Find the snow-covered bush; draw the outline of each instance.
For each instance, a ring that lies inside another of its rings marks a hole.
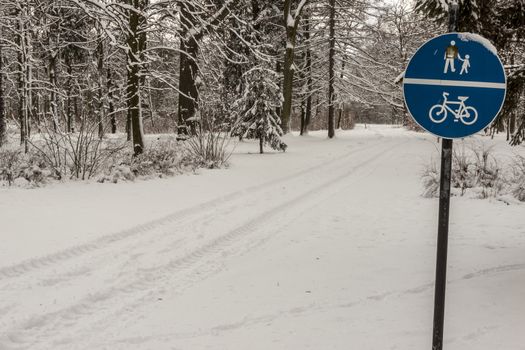
[[[495,197],[501,193],[505,187],[506,180],[502,170],[494,154],[492,147],[487,147],[483,144],[473,145],[465,148],[465,144],[460,144],[454,150],[452,160],[451,187],[460,191],[453,192],[453,194],[458,193],[462,196],[469,192],[475,196],[481,198]],[[422,177],[424,190],[423,197],[437,197],[439,193],[440,172],[434,160],[423,170]]]
[[[45,161],[41,158],[39,153],[34,152],[34,150],[25,155],[20,149],[14,149],[0,148],[0,182],[5,182],[9,186],[13,185],[34,187],[45,183],[48,179],[53,177],[53,172],[48,169]]]
[[[424,190],[422,196],[426,198],[438,197],[439,194],[440,176],[437,166],[433,159],[430,164],[424,169],[421,175]]]
[[[48,129],[36,138],[30,140],[31,147],[38,153],[40,158],[45,161],[46,165],[54,171],[59,179],[70,177],[83,180],[91,178],[100,173],[101,169],[107,166],[110,159],[116,155],[123,152],[126,146],[125,142],[116,140],[109,140],[99,137],[95,130],[95,125],[85,124],[80,124],[79,132],[73,133],[69,133],[58,131]]]
[[[500,193],[503,187],[504,181],[501,175],[503,175],[496,158],[493,153],[493,147],[487,147],[483,144],[471,148],[474,155],[475,179],[475,184],[481,188],[480,196],[483,198],[494,197]]]
[[[520,201],[525,202],[525,174],[515,180],[512,191],[513,196]]]
[[[230,141],[229,132],[212,116],[207,118],[202,116],[202,114],[198,113],[193,119],[195,127],[195,131],[193,135],[185,141],[186,150],[194,161],[198,167],[203,167],[211,169],[225,167],[234,149],[229,147]]]
[[[182,142],[169,140],[167,141],[157,141],[148,146],[144,149],[143,153],[138,156],[133,156],[132,152],[128,150],[128,152],[112,159],[112,164],[109,165],[102,175],[98,177],[97,181],[102,183],[106,182],[117,183],[123,181],[132,181],[138,178],[152,178],[170,176],[190,171],[195,171],[199,166],[198,162],[194,159]]]
[[[471,157],[464,144],[462,144],[460,148],[456,147],[453,151],[453,161],[452,165],[451,186],[454,188],[459,188],[461,191],[461,195],[464,195],[466,190],[473,187],[475,184],[475,167]]]
[[[517,155],[514,162],[512,169],[513,169],[513,175],[511,181],[511,192],[514,197],[520,201],[525,202],[525,157]]]
[[[144,152],[141,155],[131,158],[130,169],[135,176],[172,176],[176,174],[185,172],[189,169],[194,170],[196,167],[195,162],[187,150],[181,142],[170,141],[164,142],[157,142],[150,146],[145,148]]]
[[[243,75],[244,85],[244,90],[241,98],[236,101],[233,107],[234,112],[237,114],[237,120],[232,131],[232,136],[237,136],[242,139],[246,138],[259,139],[260,147],[260,153],[264,152],[263,145],[268,145],[273,149],[285,152],[287,145],[280,139],[283,134],[280,118],[276,112],[276,107],[280,106],[282,97],[280,93],[280,89],[277,83],[279,79],[276,75],[275,71],[259,67],[255,67],[248,71]]]
[[[119,165],[113,165],[106,170],[106,172],[98,177],[97,181],[101,183],[111,182],[112,183],[117,183],[123,181],[131,181],[135,180],[135,176],[131,170],[130,166],[125,164],[121,164]]]
[[[17,149],[13,150],[0,148],[0,180],[6,181],[10,187],[19,174],[22,161],[22,155],[21,151]]]

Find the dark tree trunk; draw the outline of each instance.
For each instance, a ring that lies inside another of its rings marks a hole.
[[[72,90],[72,75],[73,71],[72,66],[69,50],[66,50],[64,59],[65,61],[67,73],[66,86],[66,116],[67,132],[74,132],[72,104],[72,96],[71,98]]]
[[[284,5],[284,24],[286,31],[286,43],[283,72],[283,101],[281,118],[283,133],[286,134],[289,132],[292,108],[293,88],[294,69],[293,69],[295,45],[296,43],[296,20],[291,21],[292,15],[291,13],[292,9],[292,0],[285,0]]]
[[[57,66],[58,48],[56,52],[51,52],[49,59],[49,70],[50,96],[50,111],[53,122],[53,128],[56,133],[59,128],[58,113],[58,96],[56,91],[57,87],[57,81],[56,70]]]
[[[18,105],[18,116],[20,123],[20,139],[21,145],[24,145],[26,154],[28,151],[28,125],[27,102],[27,71],[26,32],[25,24],[23,23],[24,15],[21,11],[17,12],[18,17],[16,29],[17,30],[16,43],[18,45],[19,49],[17,53],[17,61],[19,73],[17,76],[17,87],[19,96]]]
[[[126,118],[126,127],[127,141],[131,141],[132,136],[131,133],[131,115],[128,109],[128,112]]]
[[[117,132],[117,128],[116,115],[114,103],[113,87],[113,83],[111,71],[111,70],[108,64],[107,70],[107,74],[106,78],[107,80],[108,102],[108,110],[110,118],[111,129],[111,133],[114,134]]]
[[[20,18],[17,22],[16,28],[17,34],[15,39],[16,45],[20,48],[17,52],[17,64],[18,72],[17,77],[18,103],[18,117],[20,125],[20,145],[24,144],[26,140],[26,129],[24,115],[24,95],[23,91],[24,87],[24,65],[22,47],[23,43],[22,34],[22,22]],[[18,13],[19,18],[22,13]]]
[[[308,93],[306,101],[306,106],[303,119],[305,124],[301,128],[301,135],[307,135],[311,119],[312,111],[312,92],[313,88],[312,67],[311,47],[310,40],[310,17],[308,12],[306,12],[305,17],[305,39],[307,47],[306,48],[307,87],[307,91]]]
[[[199,72],[198,68],[197,59],[199,49],[197,39],[194,35],[189,35],[189,31],[196,26],[196,20],[193,14],[195,10],[194,6],[185,2],[181,4],[181,20],[182,28],[180,33],[181,37],[180,48],[181,49],[180,56],[179,89],[178,118],[178,122],[179,126],[183,126],[187,124],[188,119],[194,117],[196,111],[198,107],[198,100],[199,96],[196,81]],[[179,132],[184,133],[184,128],[179,128]],[[194,125],[189,125],[193,131]]]
[[[80,120],[81,116],[80,115],[78,101],[78,96],[76,95],[72,97],[73,103],[73,108],[74,110],[72,132],[74,132],[76,127],[75,125],[75,121]]]
[[[281,62],[278,60],[277,59],[275,70],[279,77],[279,73],[283,72],[282,71]],[[276,114],[279,116],[283,115],[282,114],[282,106],[277,106],[276,109]],[[282,86],[281,87],[282,89]]]
[[[179,1],[181,29],[180,32],[181,39],[180,46],[180,71],[179,75],[178,132],[179,134],[187,132],[186,125],[188,124],[192,132],[195,132],[195,122],[188,123],[189,118],[194,117],[198,108],[199,98],[198,83],[199,69],[197,60],[199,49],[199,41],[202,37],[205,30],[219,23],[226,18],[229,12],[228,6],[221,6],[219,10],[215,13],[203,24],[195,18],[195,13],[202,10],[196,8],[191,2],[185,1]],[[233,7],[239,0],[234,0],[228,4]],[[223,1],[221,5],[227,5]],[[197,28],[198,24],[201,27]]]
[[[142,153],[144,149],[142,118],[140,96],[140,83],[141,85],[140,73],[142,64],[141,59],[143,43],[143,36],[139,31],[145,27],[145,19],[142,12],[145,7],[147,0],[128,0],[130,5],[136,10],[129,12],[129,26],[130,30],[127,42],[129,48],[127,58],[128,73],[127,76],[127,97],[128,121],[130,125],[134,154],[136,156]]]
[[[301,117],[300,130],[300,134],[301,136],[304,135],[306,127],[305,128],[306,110],[306,101],[302,101],[301,104]]]
[[[101,38],[99,38],[99,42],[97,47],[98,63],[97,61],[98,77],[98,88],[97,86],[98,94],[97,98],[98,100],[97,112],[98,134],[99,138],[102,139],[104,135],[104,106],[103,93],[104,87],[103,80],[105,75],[104,66],[104,50],[103,43]]]
[[[264,152],[264,141],[265,139],[263,134],[261,134],[259,138],[260,154],[263,154]]]
[[[5,110],[4,99],[3,78],[3,72],[2,74],[3,66],[3,65],[2,43],[0,41],[0,148],[7,141],[6,136],[6,129]]]
[[[291,118],[292,102],[294,69],[293,70],[294,55],[294,51],[293,47],[290,47],[288,42],[285,55],[284,69],[283,74],[284,74],[283,85],[283,96],[284,100],[283,104],[281,117],[282,127],[283,131],[286,135],[289,131],[290,122]],[[286,40],[294,40],[288,35]]]
[[[330,0],[330,7],[329,30],[329,80],[328,103],[328,137],[332,139],[335,135],[334,118],[334,85],[335,73],[334,69],[335,63],[335,0]]]
[[[340,129],[341,127],[341,123],[343,115],[344,109],[344,103],[342,103],[341,100],[338,106],[338,116],[337,129]],[[341,70],[340,79],[343,80],[344,76],[345,62],[343,59],[341,66]]]

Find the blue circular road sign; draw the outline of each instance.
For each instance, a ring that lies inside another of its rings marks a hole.
[[[406,69],[403,84],[405,102],[409,112],[418,124],[423,128],[433,134],[447,139],[462,138],[476,133],[482,130],[492,123],[503,106],[506,90],[506,79],[503,66],[493,45],[486,39],[476,34],[468,33],[448,33],[431,39],[420,47],[411,59]]]

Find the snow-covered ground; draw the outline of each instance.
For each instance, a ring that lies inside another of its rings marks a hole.
[[[229,169],[209,171],[166,179],[123,184],[69,183],[34,190],[0,189],[0,349],[172,349],[281,350],[308,349],[412,350],[430,349],[431,338],[437,209],[437,200],[421,198],[420,172],[437,148],[435,137],[383,126],[359,127],[354,131],[339,133],[335,140],[327,140],[323,134],[287,137],[289,152],[258,155],[257,143],[238,144]],[[451,202],[451,217],[445,339],[445,350],[525,349],[525,205],[494,200],[483,200],[454,197]],[[512,152],[503,142],[496,142],[502,155]]]

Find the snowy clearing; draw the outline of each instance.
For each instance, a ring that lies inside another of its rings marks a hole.
[[[0,217],[2,224],[0,255],[0,349],[262,349],[430,349],[431,339],[437,210],[438,200],[421,198],[420,173],[437,148],[435,137],[384,126],[358,126],[356,130],[341,132],[331,141],[319,132],[307,137],[287,136],[288,153],[257,154],[257,142],[239,143],[229,169],[208,171],[165,179],[122,184],[68,183],[33,190],[0,189]],[[515,202],[452,197],[445,335],[446,350],[524,349],[522,331],[525,326],[525,205]],[[502,158],[524,147],[511,149],[504,141],[478,137],[480,142],[496,143]]]

